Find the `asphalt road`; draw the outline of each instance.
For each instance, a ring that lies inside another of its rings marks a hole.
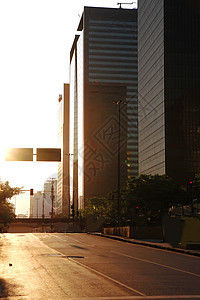
[[[104,299],[200,299],[200,258],[180,253],[176,253],[165,250],[151,248],[147,247],[104,238],[87,234],[73,233],[65,233],[9,234],[9,233],[0,238],[0,298],[9,299]]]

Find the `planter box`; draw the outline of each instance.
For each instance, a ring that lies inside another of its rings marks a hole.
[[[135,226],[131,227],[131,233],[130,237],[136,239],[150,239],[159,240],[163,240],[163,230],[161,225],[150,225],[148,226]]]
[[[121,236],[125,237],[130,238],[130,226],[126,226],[124,227],[116,227],[108,228],[104,228],[103,231],[104,234],[113,235]]]
[[[154,239],[161,240],[163,239],[163,235],[162,226],[126,226],[124,227],[120,227],[104,228],[103,233],[106,234],[121,236],[129,238],[138,239]]]

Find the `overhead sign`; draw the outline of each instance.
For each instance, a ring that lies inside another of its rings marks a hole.
[[[7,148],[5,158],[6,161],[33,161],[33,148]]]
[[[36,156],[36,160],[39,161],[53,161],[57,162],[61,161],[61,149],[59,148],[37,148],[36,151],[37,151]]]

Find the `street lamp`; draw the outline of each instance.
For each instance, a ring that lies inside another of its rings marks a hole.
[[[45,197],[45,192],[43,192],[43,196],[42,209],[42,221],[43,219],[42,226],[42,232],[44,232],[44,225],[45,227],[44,220],[45,216],[44,211],[44,200],[46,196]]]
[[[38,215],[38,204],[39,198],[36,198],[37,204],[37,220],[39,216]]]
[[[71,175],[71,157],[74,156],[74,153],[65,153],[66,156],[68,156],[68,173],[67,190],[67,210],[69,211],[67,211],[69,215],[69,219],[71,214],[71,189],[73,192],[73,184],[72,179],[70,175]],[[72,195],[73,200],[73,204],[72,205],[74,205],[74,199]]]
[[[54,190],[54,185],[56,178],[49,178],[51,179],[46,182],[51,183],[51,192],[50,190],[51,194],[52,205],[51,212],[51,232],[53,232],[53,223],[54,207],[54,197],[55,199]]]
[[[54,182],[55,178],[51,178],[51,184],[52,182],[51,189],[51,193],[52,207],[51,215],[51,219],[53,219],[54,211],[54,197],[55,199],[54,190]]]
[[[118,101],[113,101],[113,103],[118,105],[118,188],[117,186],[118,194],[118,223],[120,223],[121,217],[121,195],[120,188],[121,190],[120,183],[120,176],[121,178],[120,169],[120,147],[121,129],[121,104],[126,104],[126,101],[122,100],[116,100]]]
[[[42,213],[43,223],[44,221],[44,216],[45,218],[44,209],[44,200],[46,196],[45,197],[45,192],[43,192],[43,198],[42,209]]]

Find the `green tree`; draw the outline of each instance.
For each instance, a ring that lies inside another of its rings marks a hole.
[[[0,186],[0,219],[2,224],[3,222],[4,226],[8,226],[6,225],[11,222],[11,221],[15,216],[14,212],[14,208],[12,204],[8,201],[15,195],[17,195],[19,194],[21,189],[17,187],[14,187],[14,188],[10,186],[8,181],[4,182],[6,183],[1,183]]]
[[[86,207],[82,210],[80,212],[81,217],[85,218],[93,216],[92,217],[97,220],[99,219],[104,220],[104,222],[116,224],[118,219],[117,214],[117,192],[112,192],[114,193],[110,193],[107,197],[95,197],[87,199],[87,203]]]
[[[124,203],[122,206],[125,210],[124,212],[125,216],[131,219],[137,219],[138,215],[143,215],[146,221],[153,217],[157,218],[168,212],[170,207],[179,204],[183,204],[187,201],[187,196],[186,192],[180,189],[170,178],[165,175],[147,175],[143,174],[137,177],[133,177],[128,180],[126,189],[123,193],[123,199]]]
[[[87,206],[81,211],[81,215],[84,217],[91,215],[95,216],[97,218],[104,216],[107,212],[109,205],[109,203],[107,199],[103,197],[99,198],[98,197],[95,197],[87,199]]]
[[[188,201],[187,192],[183,190],[173,182],[173,180],[164,175],[146,175],[144,174],[137,177],[130,178],[127,182],[126,188],[121,191],[121,224],[126,224],[128,219],[131,223],[141,224],[145,224],[152,221],[159,222],[161,221],[161,216],[168,212],[169,208],[179,204],[184,205]],[[118,218],[118,214],[117,191],[115,191],[103,198],[91,198],[87,200],[87,205],[84,210],[81,211],[81,217],[93,216],[97,219],[103,216],[106,222],[112,223],[113,225],[117,224]]]

